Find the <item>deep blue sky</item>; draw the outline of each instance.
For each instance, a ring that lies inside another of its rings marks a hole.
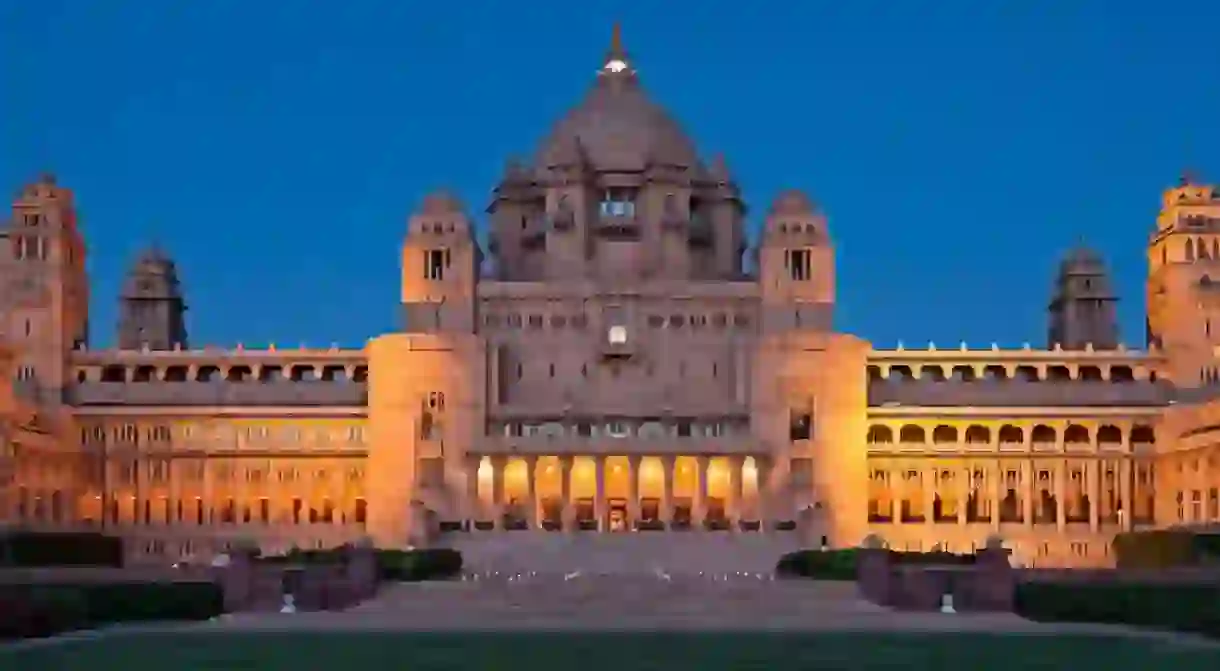
[[[1125,339],[1142,344],[1144,244],[1152,227],[1160,193],[1187,167],[1220,180],[1220,3],[1197,3],[1173,13],[1152,2],[946,0],[761,3],[452,2],[253,0],[164,1],[0,0],[0,189],[7,193],[41,171],[52,170],[77,193],[90,250],[94,346],[112,343],[118,283],[136,251],[154,238],[177,258],[188,295],[195,344],[359,344],[396,324],[398,250],[407,215],[428,189],[455,189],[479,217],[508,155],[531,153],[550,125],[590,84],[616,18],[649,91],[681,120],[706,155],[724,151],[749,201],[753,227],[779,189],[804,188],[827,209],[838,250],[838,327],[885,345],[1041,343],[1053,271],[1060,256],[1081,239],[1103,251],[1117,277]]]

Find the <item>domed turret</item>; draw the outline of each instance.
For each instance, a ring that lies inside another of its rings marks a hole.
[[[1087,247],[1079,246],[1071,251],[1060,264],[1053,297],[1049,307],[1048,347],[1058,346],[1067,349],[1081,349],[1090,346],[1096,349],[1113,349],[1118,345],[1119,339],[1116,311],[1117,298],[1114,293],[1104,262],[1099,254]]]
[[[154,244],[139,255],[129,271],[120,296],[120,318],[118,328],[118,344],[121,349],[135,349],[170,350],[176,347],[188,348],[185,320],[186,308],[175,264],[166,253]]]

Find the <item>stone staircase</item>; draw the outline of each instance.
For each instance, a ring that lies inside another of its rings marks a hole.
[[[504,531],[465,534],[446,538],[443,544],[463,552],[467,571],[474,572],[561,574],[580,572],[587,574],[652,575],[659,570],[672,575],[727,574],[739,572],[770,574],[781,554],[800,548],[796,533],[733,533],[719,532],[555,533],[524,531]]]

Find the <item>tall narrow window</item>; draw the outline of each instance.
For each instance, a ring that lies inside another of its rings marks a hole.
[[[440,281],[444,279],[444,271],[447,264],[447,254],[446,250],[426,250],[423,252],[424,258],[424,277],[428,280]]]
[[[788,250],[785,253],[785,267],[789,270],[790,278],[794,281],[807,281],[811,279],[811,254],[810,250],[804,249]]]

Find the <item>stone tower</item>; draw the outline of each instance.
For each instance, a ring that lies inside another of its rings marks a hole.
[[[798,191],[786,191],[774,200],[768,213],[758,251],[759,279],[763,299],[762,320],[764,333],[780,333],[792,330],[807,331],[829,331],[832,325],[835,291],[834,253],[825,217],[806,195]]]
[[[1091,346],[1095,349],[1112,349],[1118,346],[1119,338],[1116,308],[1117,298],[1102,259],[1093,251],[1082,247],[1074,250],[1060,264],[1053,297],[1049,305],[1048,349],[1058,345],[1064,349],[1079,350]]]
[[[155,246],[144,251],[128,272],[121,294],[117,337],[119,349],[132,349],[171,350],[178,346],[184,349],[189,347],[185,319],[186,306],[174,262]]]
[[[451,194],[436,193],[426,197],[420,210],[410,218],[409,229],[402,250],[402,301],[404,312],[404,331],[414,333],[473,333],[476,328],[476,293],[482,256],[473,234],[471,223],[461,203]]]
[[[1188,176],[1182,178],[1178,185],[1164,192],[1156,229],[1148,245],[1147,322],[1149,344],[1164,348],[1173,382],[1181,387],[1202,383],[1217,367],[1214,349],[1220,342],[1220,190]]]
[[[78,228],[72,192],[59,186],[53,176],[45,175],[18,191],[12,206],[12,221],[0,228],[4,252],[0,257],[0,336],[12,342],[17,389],[27,396],[43,404],[56,405],[61,402],[71,374],[69,359],[71,351],[86,344],[88,336],[88,285],[85,268],[85,246]]]

